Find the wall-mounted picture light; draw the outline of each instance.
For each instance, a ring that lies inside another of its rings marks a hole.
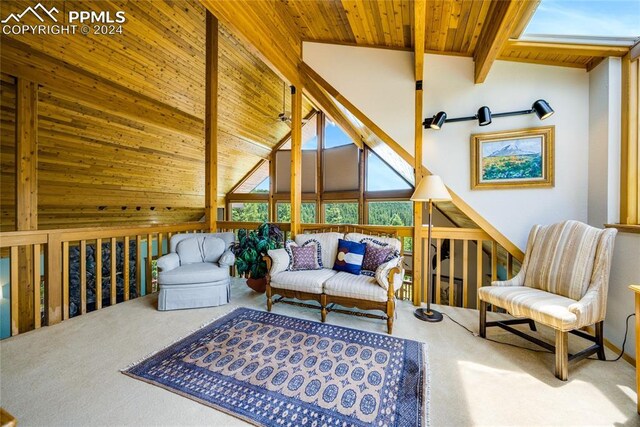
[[[492,118],[531,114],[535,113],[541,121],[554,114],[554,110],[550,106],[547,101],[541,99],[534,102],[530,110],[524,110],[492,114],[489,107],[485,106],[480,107],[475,115],[471,116],[447,119],[447,114],[442,110],[430,118],[425,118],[423,125],[425,129],[432,129],[439,130],[446,123],[466,121],[474,120],[478,120],[479,127],[488,125],[492,122]]]

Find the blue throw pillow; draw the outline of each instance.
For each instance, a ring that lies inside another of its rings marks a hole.
[[[338,246],[338,250],[333,269],[337,271],[344,271],[356,275],[360,274],[367,244],[339,239]]]

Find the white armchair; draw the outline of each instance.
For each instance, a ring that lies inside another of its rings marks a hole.
[[[606,310],[608,283],[616,229],[598,229],[576,221],[567,221],[548,226],[534,226],[530,233],[524,261],[518,274],[510,280],[493,282],[491,286],[483,287],[478,290],[480,302],[480,335],[486,338],[486,327],[498,326],[555,352],[555,376],[564,381],[568,376],[568,362],[585,358],[596,353],[601,360],[605,358],[603,342],[603,326]],[[510,326],[519,323],[530,323],[535,330],[533,320],[556,330],[555,346],[528,335]],[[568,354],[568,332],[593,341],[594,345],[573,355]],[[490,322],[485,321],[488,304],[502,308],[518,319]],[[579,329],[595,324],[595,337]]]
[[[168,310],[205,307],[222,305],[230,302],[230,267],[235,263],[235,257],[229,248],[234,239],[234,233],[203,233],[199,234],[178,234],[171,237],[170,244],[170,253],[157,259],[159,291],[158,310]]]

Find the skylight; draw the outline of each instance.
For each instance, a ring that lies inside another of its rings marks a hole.
[[[533,38],[537,36],[556,36],[560,38],[568,36],[593,37],[634,38],[640,37],[640,2],[635,0],[542,0],[524,33],[524,38]]]

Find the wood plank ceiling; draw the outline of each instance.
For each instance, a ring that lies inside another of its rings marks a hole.
[[[413,2],[409,0],[282,0],[287,6],[303,40],[308,41],[407,50],[413,50]],[[482,31],[490,20],[492,3],[515,1],[511,0],[432,0],[427,2],[425,21],[425,52],[473,57]],[[497,58],[504,60],[587,68],[603,57],[624,55],[616,49],[603,49],[599,51],[581,51],[573,46],[547,44],[546,49],[509,42],[501,50]],[[523,3],[520,20],[508,35],[514,40],[521,36],[540,0],[515,0]]]
[[[196,0],[168,1],[146,2],[122,1],[42,1],[46,7],[56,6],[60,10],[125,11],[127,18],[122,35],[40,35],[0,36],[1,103],[0,154],[2,178],[2,231],[15,230],[15,77],[38,82],[38,158],[39,228],[159,222],[166,223],[200,219],[204,211],[205,8]],[[220,27],[219,130],[219,195],[225,194],[254,166],[269,155],[272,149],[290,130],[286,124],[276,121],[282,107],[283,81],[248,50],[225,27]],[[23,0],[3,3],[3,15],[20,11],[33,3]],[[305,100],[302,114],[308,114],[314,107]]]

